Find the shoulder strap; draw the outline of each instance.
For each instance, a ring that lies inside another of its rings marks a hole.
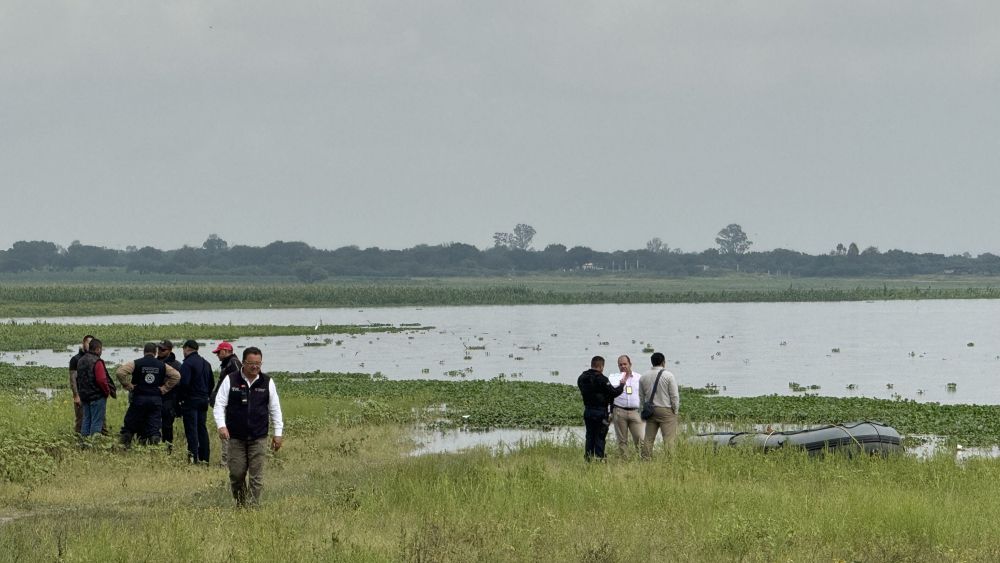
[[[650,404],[652,404],[654,399],[657,388],[662,374],[665,369],[666,368],[662,368],[658,373],[651,392],[649,399]]]

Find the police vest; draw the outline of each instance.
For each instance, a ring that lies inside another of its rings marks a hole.
[[[241,373],[237,372],[229,376],[230,388],[225,414],[226,428],[233,439],[248,440],[258,439],[268,435],[269,419],[269,400],[270,378],[262,372],[252,384],[248,385]]]
[[[161,396],[160,387],[164,385],[166,378],[166,368],[164,363],[152,356],[145,356],[135,361],[132,373],[131,382],[134,387],[133,391],[136,395]]]

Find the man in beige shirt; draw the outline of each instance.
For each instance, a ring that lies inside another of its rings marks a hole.
[[[136,360],[127,362],[116,369],[116,375],[123,387],[129,391],[130,400],[121,431],[121,441],[126,447],[130,445],[135,434],[140,434],[140,442],[146,444],[157,444],[161,441],[162,423],[162,397],[178,384],[182,375],[174,368],[156,358],[157,346],[148,342],[144,347],[144,356]]]
[[[646,458],[650,457],[657,432],[661,433],[664,442],[668,447],[672,447],[676,439],[678,425],[679,395],[677,384],[674,375],[665,369],[665,355],[659,352],[654,352],[651,357],[652,369],[643,374],[640,380],[640,394],[644,402],[653,404],[653,415],[646,420],[644,440],[641,454]],[[658,377],[660,382],[656,383]]]

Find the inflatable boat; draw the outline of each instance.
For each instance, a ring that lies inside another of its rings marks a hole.
[[[693,440],[713,443],[717,446],[741,446],[757,448],[767,451],[779,448],[791,447],[804,449],[812,455],[828,451],[843,451],[848,453],[863,452],[870,454],[883,456],[903,451],[900,434],[893,428],[877,422],[864,421],[841,424],[832,424],[797,430],[776,432],[719,432],[698,434]]]

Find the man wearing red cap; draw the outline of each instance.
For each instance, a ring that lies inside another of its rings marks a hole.
[[[225,341],[221,341],[212,352],[219,358],[221,364],[220,369],[220,376],[210,398],[210,403],[213,408],[214,406],[219,387],[225,378],[234,373],[239,373],[242,369],[242,364],[235,354],[232,344]],[[222,439],[220,444],[221,460],[221,465],[225,467],[228,462],[228,441]]]

